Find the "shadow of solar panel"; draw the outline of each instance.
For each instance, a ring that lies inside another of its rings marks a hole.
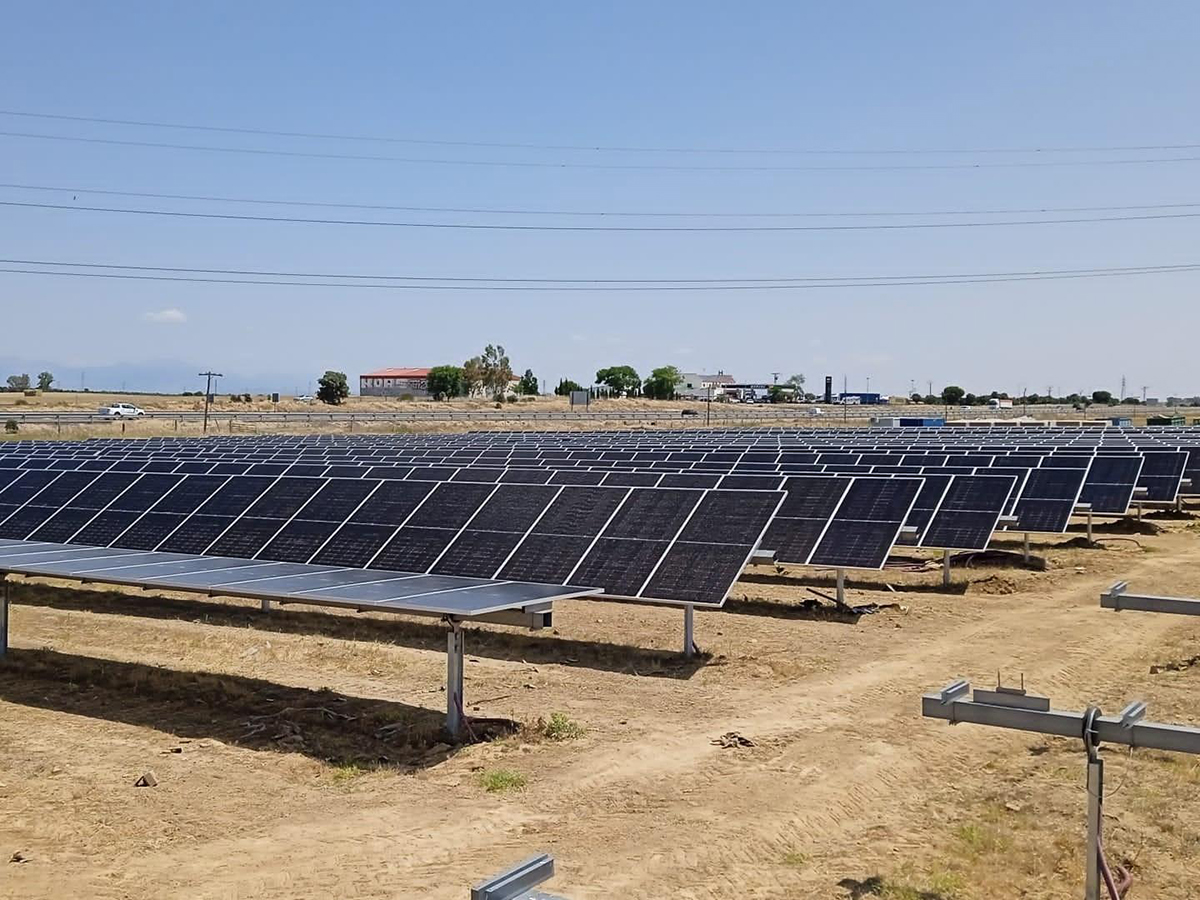
[[[215,516],[195,514],[190,517],[157,548],[163,551],[198,554],[204,554],[205,550],[233,523],[234,518],[230,516]]]
[[[117,538],[109,543],[113,548],[147,550],[153,550],[171,534],[186,518],[184,514],[150,512],[143,515]]]
[[[982,511],[948,511],[942,510],[933,520],[925,531],[921,542],[923,546],[954,550],[981,550],[986,549],[996,525],[999,511],[990,512]]]
[[[399,526],[415,510],[436,487],[436,483],[424,481],[384,481],[379,487],[352,517],[352,522]]]
[[[6,538],[18,540],[24,540],[52,516],[57,510],[52,507],[46,507],[26,505],[17,509],[0,524],[0,538]]]
[[[74,543],[86,544],[95,546],[106,547],[138,519],[141,513],[134,511],[120,511],[111,509],[100,513],[72,538]]]
[[[58,510],[38,528],[31,535],[30,540],[45,541],[59,543],[67,543],[68,539],[83,527],[96,514],[96,510],[65,507]]]
[[[311,478],[281,478],[269,486],[262,494],[246,511],[247,516],[265,518],[288,519],[297,513],[325,484],[322,480]]]
[[[603,534],[608,538],[633,538],[645,540],[671,540],[693,510],[704,496],[702,492],[675,489],[639,490],[634,489],[613,517]]]
[[[414,526],[433,528],[449,528],[457,530],[467,523],[476,511],[496,488],[490,484],[441,482],[430,496],[412,515],[407,524]]]
[[[436,563],[430,571],[436,574],[456,575],[468,577],[491,578],[521,540],[523,534],[468,530],[460,534]]]
[[[722,604],[732,585],[740,575],[749,554],[749,546],[689,543],[679,540],[671,547],[641,594],[645,598],[678,601],[717,606]]]
[[[900,522],[840,521],[834,519],[829,525],[813,553],[809,564],[837,567],[872,568],[878,569],[882,567],[899,532]]]
[[[612,538],[599,538],[584,558],[572,577],[572,582],[601,587],[608,595],[635,597],[670,543],[664,539],[656,541]]]
[[[836,520],[857,520],[875,522],[903,522],[921,486],[920,480],[893,478],[856,478],[836,512]]]
[[[339,526],[337,522],[327,522],[294,520],[283,527],[262,549],[255,558],[275,561],[306,562],[311,558]]]
[[[542,513],[562,488],[553,486],[529,485],[500,485],[484,503],[471,521],[470,530],[515,532],[523,533],[532,527]]]
[[[506,579],[547,583],[564,583],[590,545],[593,538],[582,536],[553,535],[533,533],[527,536],[497,576]]]
[[[1074,500],[1023,498],[1016,503],[1015,514],[1019,523],[1010,530],[1034,532],[1055,533],[1064,532],[1074,509]]]
[[[771,518],[783,497],[779,492],[752,491],[754,492],[718,490],[705,493],[678,537],[681,542],[739,545],[743,548],[743,558],[747,555],[757,537]]]
[[[456,529],[406,526],[396,532],[370,564],[371,568],[417,572],[425,572],[454,539],[457,533]]]
[[[343,566],[356,568],[365,567],[397,529],[392,525],[348,523],[337,530],[325,545],[311,560],[314,563]]]

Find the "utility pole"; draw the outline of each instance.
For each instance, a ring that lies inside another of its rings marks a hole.
[[[209,414],[209,410],[212,398],[212,379],[222,377],[222,373],[207,371],[202,373],[198,373],[200,377],[206,377],[206,384],[204,414],[203,425],[203,433],[207,433]]]
[[[1144,406],[1147,399],[1147,394],[1148,386],[1142,386],[1142,402]]]
[[[1121,382],[1120,393],[1118,399],[1119,402],[1123,402],[1126,396],[1126,378],[1123,374],[1121,378]]]
[[[773,380],[773,384],[777,384],[778,382],[778,378],[779,372],[772,372]]]

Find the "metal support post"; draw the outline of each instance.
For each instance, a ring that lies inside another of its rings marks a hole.
[[[1143,507],[1142,503],[1140,501],[1136,503],[1136,519],[1139,523],[1142,521]]]
[[[0,660],[7,656],[8,646],[9,617],[10,611],[9,584],[6,576],[0,575],[0,580],[3,584],[0,593]]]
[[[267,599],[261,599],[261,608],[262,612],[267,613],[271,611],[272,606],[272,602]]]
[[[842,606],[846,606],[845,597],[845,570],[841,568],[836,570],[836,596],[838,604]]]
[[[1031,560],[1031,556],[1029,534],[1030,533],[1026,532],[1023,539],[1023,561],[1028,564]]]
[[[951,585],[951,550],[945,549],[943,557],[943,586],[948,589]]]
[[[463,724],[463,680],[464,658],[464,637],[461,622],[450,618],[447,622],[449,629],[447,635],[447,684],[446,689],[447,707],[446,728],[451,736],[457,736]]]
[[[1089,544],[1093,543],[1093,515],[1090,506],[1087,512],[1087,540]]]
[[[1087,838],[1085,884],[1085,900],[1100,900],[1101,871],[1103,796],[1103,781],[1104,763],[1098,748],[1085,732],[1085,742],[1088,754],[1087,775],[1088,808],[1087,819]],[[1099,710],[1091,709],[1088,714],[1096,714]]]
[[[691,603],[684,606],[684,646],[683,651],[684,657],[689,659],[693,657],[696,649],[694,639],[694,607]]]

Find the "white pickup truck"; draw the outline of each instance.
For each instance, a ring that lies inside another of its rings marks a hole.
[[[113,418],[136,417],[140,417],[145,415],[145,411],[141,408],[128,403],[121,402],[101,407],[98,409],[99,414],[105,416]]]

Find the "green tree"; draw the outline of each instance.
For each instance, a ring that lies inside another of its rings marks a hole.
[[[1110,391],[1102,390],[1097,390],[1092,392],[1092,402],[1099,405],[1109,405],[1114,402],[1113,397]]]
[[[29,390],[31,382],[28,374],[14,375],[9,376],[7,380],[8,390],[16,392]]]
[[[1139,398],[1130,396],[1125,398],[1121,401],[1123,405],[1138,405],[1142,402]]]
[[[914,392],[910,398],[910,402],[915,404],[919,404],[924,402],[924,398],[918,393]]]
[[[535,396],[539,394],[539,384],[538,380],[531,369],[526,369],[517,387],[517,393],[530,396]]]
[[[449,365],[441,365],[432,368],[427,377],[427,388],[435,400],[446,400],[460,395],[463,390],[463,369],[457,366]]]
[[[638,393],[641,386],[640,375],[629,365],[620,365],[601,369],[596,372],[596,383],[605,385],[614,393],[619,395],[623,393],[633,397]]]
[[[572,392],[586,390],[583,386],[569,379],[564,379],[560,380],[554,391],[555,394],[561,396],[569,396]]]
[[[973,393],[967,392],[963,398],[964,405],[973,406],[978,404],[981,400]]]
[[[674,398],[676,385],[682,381],[682,375],[675,366],[663,366],[652,370],[651,374],[643,384],[643,393],[652,399],[669,400]]]
[[[941,395],[941,401],[946,405],[958,405],[962,403],[965,397],[965,392],[963,388],[955,385],[951,385],[944,388]]]
[[[941,398],[935,395],[929,394],[923,398],[923,402],[928,405],[935,405],[941,402]]]
[[[782,385],[771,385],[768,389],[768,398],[771,403],[783,403],[790,402],[795,395],[794,392],[788,390]]]
[[[483,387],[496,397],[501,397],[507,390],[510,383],[513,379],[513,373],[510,361],[503,346],[488,344],[480,358],[481,364],[481,379]]]
[[[52,389],[52,385],[55,380],[54,375],[50,372],[44,371],[38,374],[38,391],[47,392]]]
[[[466,360],[461,368],[461,392],[467,396],[474,396],[484,391],[484,369],[482,357],[478,356]]]
[[[329,405],[340,405],[349,395],[349,388],[346,373],[327,370],[318,381],[317,397],[322,402]]]
[[[793,374],[783,383],[786,385],[794,388],[797,396],[801,395],[803,393],[802,389],[807,380],[803,374]]]

